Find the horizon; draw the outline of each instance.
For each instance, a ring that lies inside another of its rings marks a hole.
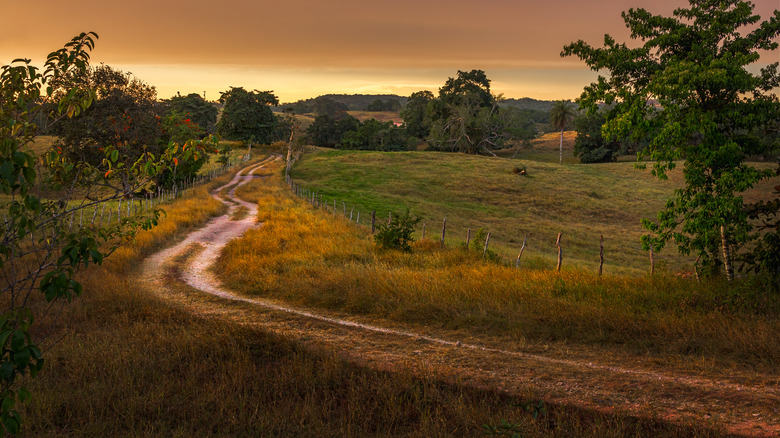
[[[488,0],[480,4],[461,0],[419,2],[399,0],[391,5],[348,0],[286,4],[261,0],[248,5],[238,0],[225,0],[217,10],[204,0],[191,0],[185,6],[141,0],[128,9],[125,5],[87,0],[79,10],[57,0],[42,0],[37,7],[48,12],[37,17],[36,27],[31,27],[22,20],[11,20],[0,29],[0,63],[5,64],[16,58],[29,58],[38,62],[82,31],[93,31],[100,35],[90,63],[103,63],[122,70],[155,87],[160,99],[196,93],[213,101],[232,86],[273,92],[284,103],[326,94],[392,94],[407,96],[416,91],[429,90],[434,92],[459,70],[483,69],[491,81],[491,90],[506,97],[545,100],[575,99],[599,75],[576,58],[559,56],[563,46],[579,39],[600,47],[606,32],[618,41],[632,44],[620,13],[630,8],[644,8],[656,15],[669,16],[676,8],[688,5],[686,0],[606,0],[597,4],[560,0],[556,4],[503,0]],[[773,0],[756,1],[754,12],[767,20],[778,4]],[[8,17],[27,15],[27,7],[19,2],[3,6]],[[777,59],[766,55],[751,67],[757,69]]]

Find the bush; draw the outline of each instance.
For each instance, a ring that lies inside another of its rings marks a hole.
[[[412,235],[414,231],[414,227],[421,221],[421,218],[410,214],[408,208],[403,215],[399,215],[393,212],[392,218],[390,224],[377,224],[378,231],[374,238],[376,243],[380,248],[389,249],[400,249],[406,251],[411,251],[411,245],[414,241]]]

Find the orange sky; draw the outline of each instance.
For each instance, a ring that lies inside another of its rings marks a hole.
[[[489,74],[494,92],[510,97],[532,97],[542,99],[575,98],[596,76],[575,58],[559,58],[562,46],[579,38],[599,46],[605,32],[624,42],[628,37],[619,12],[632,7],[643,7],[654,13],[668,15],[676,8],[688,4],[681,0],[602,0],[595,2],[576,0],[398,0],[391,2],[364,0],[317,0],[279,1],[255,0],[190,1],[168,0],[121,2],[86,0],[76,3],[57,0],[35,1],[36,11],[31,11],[27,1],[1,0],[3,13],[0,19],[0,63],[6,64],[18,56],[39,60],[81,31],[95,30],[100,36],[92,60],[120,68],[156,87],[162,99],[177,93],[205,92],[208,99],[214,99],[230,86],[273,91],[285,102],[327,93],[392,93],[406,95],[422,89],[436,90],[458,70],[483,69]],[[757,0],[755,13],[767,18],[778,5],[778,0]],[[777,59],[761,59],[765,64]]]

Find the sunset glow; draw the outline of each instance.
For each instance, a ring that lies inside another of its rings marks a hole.
[[[597,76],[576,59],[559,57],[562,46],[579,38],[598,45],[606,31],[622,42],[629,39],[619,12],[632,7],[643,7],[657,14],[668,14],[687,3],[681,0],[610,0],[596,3],[565,0],[550,2],[491,0],[480,2],[457,0],[370,2],[354,0],[283,2],[227,0],[219,3],[199,1],[112,3],[89,0],[76,7],[63,1],[47,0],[37,4],[49,13],[39,16],[32,28],[26,20],[8,18],[25,16],[27,7],[22,1],[3,5],[5,19],[0,30],[0,62],[5,64],[20,56],[39,60],[81,31],[96,31],[100,36],[92,61],[120,68],[157,87],[160,98],[196,92],[213,99],[231,86],[274,91],[283,102],[329,93],[390,93],[404,95],[423,89],[435,90],[458,70],[484,69],[493,83],[493,91],[509,97],[531,97],[541,99],[575,98]],[[756,13],[767,18],[778,4],[773,0],[756,1]],[[776,61],[762,58],[762,64]]]

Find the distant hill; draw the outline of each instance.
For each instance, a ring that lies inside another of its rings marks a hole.
[[[527,109],[540,111],[549,112],[553,105],[555,101],[539,100],[531,98],[526,97],[518,99],[506,99],[501,102],[501,106],[510,106],[515,107],[519,109]]]
[[[313,98],[301,100],[296,102],[284,103],[273,109],[276,111],[282,111],[288,107],[296,108],[296,113],[302,113],[310,111],[298,111],[305,109],[314,107],[317,100],[324,99],[328,99],[346,105],[348,111],[366,111],[371,103],[378,99],[383,101],[392,100],[398,101],[401,107],[405,106],[408,98],[406,97],[390,94],[327,94]]]

